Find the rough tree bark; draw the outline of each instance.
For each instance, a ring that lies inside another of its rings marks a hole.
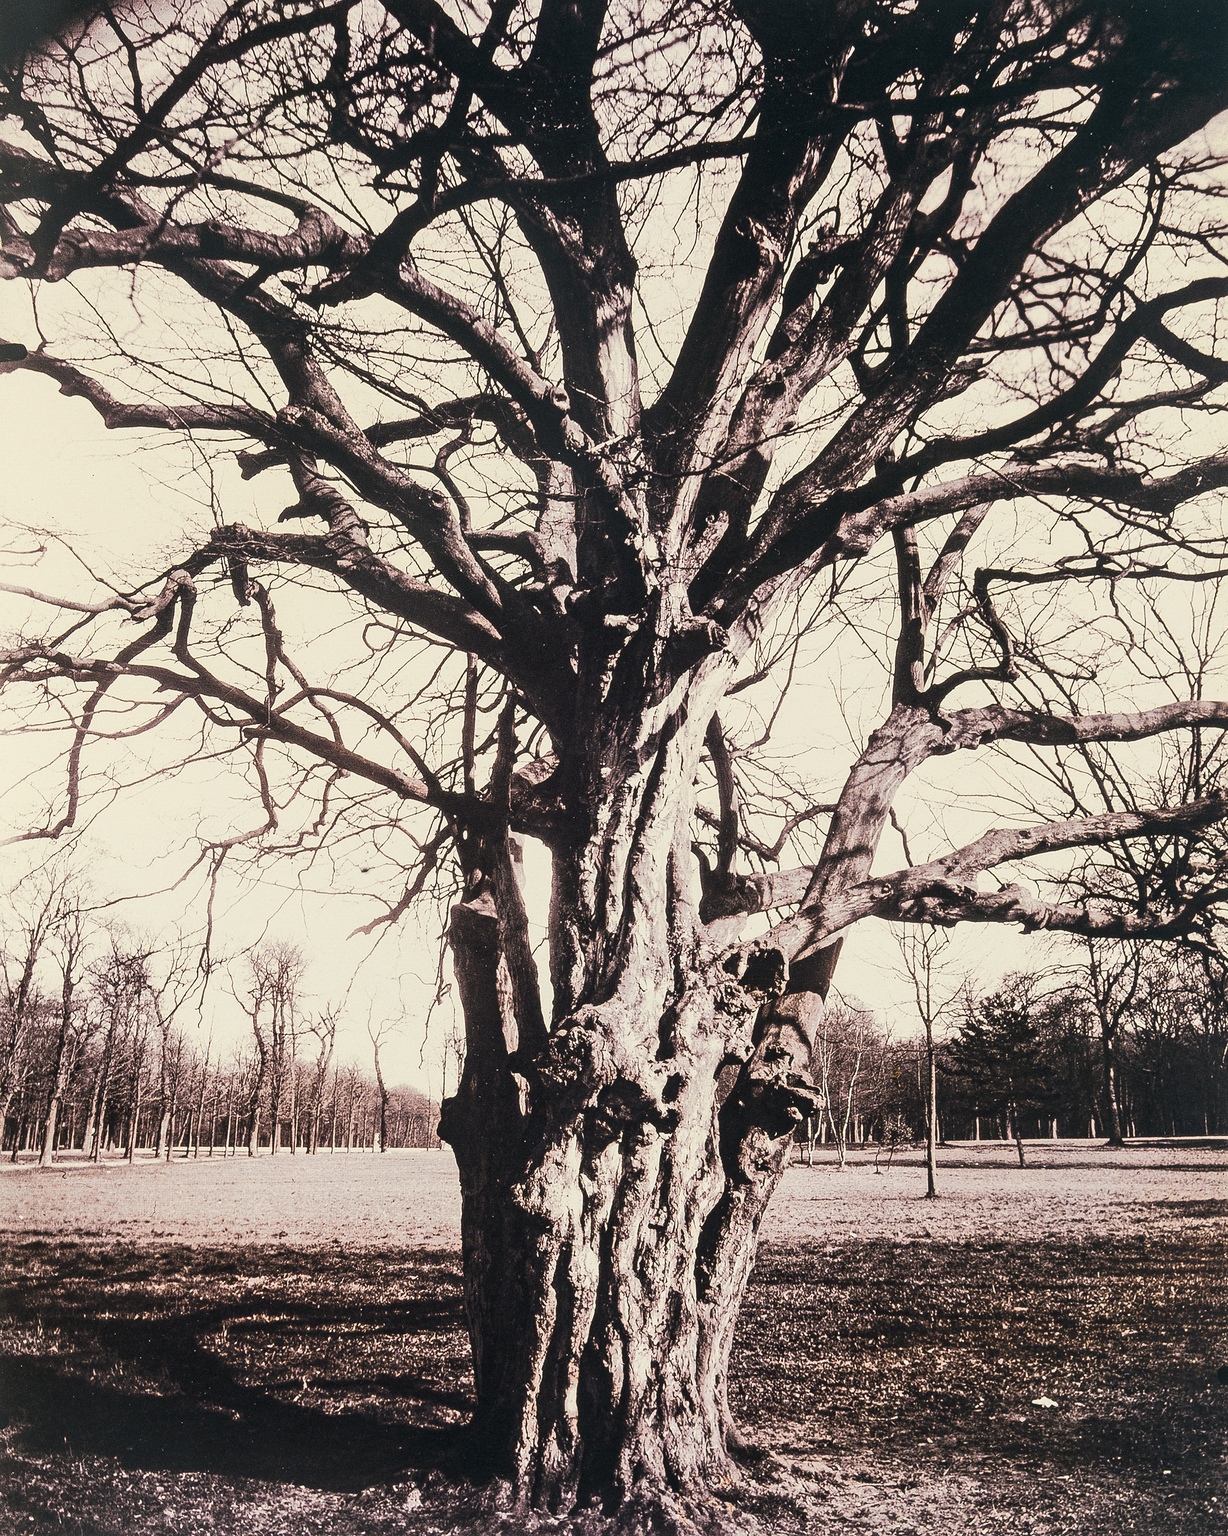
[[[766,1041],[787,1036],[805,1061],[810,1046],[794,1007],[752,1048],[755,1007],[783,986],[785,967],[756,957],[763,983],[696,960],[701,936],[696,910],[672,879],[677,827],[689,813],[690,775],[675,771],[671,783],[648,771],[643,794],[618,806],[638,824],[630,857],[643,909],[634,938],[612,930],[581,892],[597,890],[618,832],[610,825],[568,852],[556,876],[552,919],[587,948],[604,950],[606,976],[600,1001],[575,1007],[560,974],[554,1024],[546,1031],[536,993],[513,849],[506,835],[487,834],[470,847],[467,896],[453,909],[450,938],[466,1024],[466,1060],[458,1094],[444,1103],[440,1133],[454,1147],[461,1173],[466,1290],[477,1390],[476,1436],[492,1466],[548,1508],[596,1496],[618,1505],[637,1487],[695,1488],[729,1479],[728,1443],[737,1443],[725,1393],[733,1329],[760,1219],[785,1163],[789,1134],[815,1098],[786,1049]],[[720,1103],[734,1073],[739,1086]]]

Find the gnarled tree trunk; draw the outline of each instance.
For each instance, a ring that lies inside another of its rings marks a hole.
[[[447,1102],[441,1132],[455,1147],[462,1182],[465,1279],[478,1403],[475,1430],[483,1456],[530,1500],[553,1507],[595,1495],[616,1503],[638,1485],[691,1489],[727,1479],[730,1424],[725,1379],[737,1310],[750,1269],[759,1221],[784,1165],[796,1115],[770,1129],[746,1125],[745,1106],[719,1102],[730,1029],[747,1012],[735,986],[697,980],[681,999],[645,1029],[656,1045],[633,1061],[595,1008],[565,1023],[535,1062],[515,1052],[469,1052],[459,1094]],[[454,910],[451,934],[468,1027],[498,1024],[499,968],[496,918],[485,902],[470,900]]]
[[[703,951],[697,907],[686,885],[680,835],[692,814],[693,744],[684,730],[633,770],[610,772],[603,820],[582,839],[555,838],[551,929],[555,1007],[551,1026],[543,1020],[513,841],[498,826],[474,834],[467,845],[466,898],[453,909],[450,938],[466,1028],[466,1058],[458,1093],[444,1103],[440,1133],[455,1149],[461,1177],[465,1288],[476,1380],[475,1446],[487,1468],[511,1479],[522,1499],[552,1509],[593,1498],[614,1508],[633,1494],[653,1498],[687,1495],[730,1479],[729,1449],[738,1443],[725,1394],[734,1323],[753,1259],[758,1224],[784,1167],[794,1126],[817,1100],[803,1074],[819,998],[809,993],[781,999],[788,968],[776,951],[739,960],[736,975]]]

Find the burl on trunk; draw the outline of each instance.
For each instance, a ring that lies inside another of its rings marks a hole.
[[[788,967],[775,951],[722,962],[702,944],[703,928],[683,875],[693,773],[687,750],[661,751],[666,760],[628,774],[606,796],[602,827],[579,842],[555,842],[551,924],[555,1022],[542,1020],[513,838],[497,828],[469,841],[466,898],[453,909],[450,938],[466,1028],[467,1056],[458,1094],[445,1102],[440,1134],[453,1145],[460,1168],[465,1289],[476,1381],[475,1445],[486,1469],[510,1479],[523,1501],[554,1509],[593,1499],[615,1508],[634,1490],[694,1492],[730,1481],[738,1439],[725,1394],[732,1336],[762,1214],[783,1170],[791,1131],[814,1102],[806,1071],[817,994],[782,995]]]

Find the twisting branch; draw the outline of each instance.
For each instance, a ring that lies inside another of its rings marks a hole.
[[[51,378],[59,385],[61,395],[83,399],[93,406],[108,429],[157,429],[179,432],[205,431],[238,434],[270,442],[277,441],[280,435],[274,419],[244,404],[212,405],[184,402],[175,406],[164,406],[151,402],[125,402],[120,400],[102,383],[71,364],[40,351],[30,352],[21,349],[24,355],[19,359],[0,363],[0,373],[29,372]]]
[[[915,921],[946,922],[940,915],[946,901],[985,914],[976,920],[1019,921],[1026,927],[1058,926],[1075,933],[1081,929],[1065,927],[1075,908],[1045,903],[1012,886],[1003,892],[984,894],[967,884],[969,878],[1006,862],[1127,839],[1194,830],[1228,818],[1228,798],[1213,797],[1182,806],[1137,812],[1117,812],[1019,829],[1000,828],[943,857],[883,877],[862,881],[829,901],[802,909],[793,917],[770,928],[762,944],[792,954],[831,938],[854,922],[870,916]],[[813,878],[813,869],[800,869],[775,875],[741,876],[730,882],[725,913],[767,910],[803,900]],[[1203,897],[1188,913],[1135,919],[1113,913],[1134,935],[1175,930],[1201,913]],[[1044,918],[1050,910],[1061,915],[1052,924]],[[1094,901],[1077,909],[1094,911]]]
[[[955,711],[945,715],[943,752],[971,748],[995,741],[1015,741],[1041,746],[1063,746],[1092,742],[1123,742],[1143,740],[1167,732],[1202,727],[1220,730],[1228,728],[1228,702],[1208,700],[1180,700],[1143,710],[1069,716],[1048,715],[996,705]]]
[[[275,739],[393,792],[398,798],[446,807],[451,801],[433,793],[423,781],[377,762],[269,710],[267,700],[256,698],[193,664],[189,672],[177,672],[167,667],[137,662],[134,658],[170,633],[173,609],[164,608],[156,627],[110,660],[74,656],[35,644],[1,652],[2,684],[39,683],[58,678],[97,683],[76,735],[77,753],[69,767],[75,769],[88,724],[107,690],[121,677],[139,678],[197,701],[219,703],[236,712],[238,718],[218,722],[233,725],[245,740]],[[70,809],[54,831],[37,835],[57,836],[71,824],[77,808],[76,778],[70,779]]]

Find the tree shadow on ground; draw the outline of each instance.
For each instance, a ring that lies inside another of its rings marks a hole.
[[[203,1256],[170,1249],[151,1256],[122,1251],[99,1255],[59,1248],[54,1273],[49,1275],[33,1243],[10,1251],[3,1309],[14,1352],[0,1361],[0,1403],[23,1451],[33,1455],[106,1456],[134,1469],[280,1481],[344,1493],[451,1462],[457,1452],[461,1422],[472,1406],[463,1372],[464,1324],[458,1277],[435,1256],[417,1261],[403,1253],[379,1261],[388,1278],[373,1301],[369,1282],[355,1289],[354,1260],[272,1251]]]
[[[1228,1199],[1193,1200],[1171,1200],[1140,1201],[1143,1209],[1163,1211],[1179,1217],[1183,1220],[1207,1220],[1228,1217]]]
[[[967,1487],[968,1525],[938,1513],[932,1528],[958,1533],[991,1528],[988,1509],[1095,1536],[1121,1531],[1120,1504],[1129,1501],[1141,1532],[1218,1532],[1228,1397],[1217,1371],[1228,1359],[1228,1280],[1218,1228],[1199,1220],[1174,1233],[962,1244],[876,1240],[763,1247],[735,1342],[730,1388],[734,1411],[751,1435],[784,1456],[843,1468],[883,1489]],[[456,1256],[389,1250],[131,1247],[24,1241],[0,1248],[0,1400],[11,1422],[8,1444],[29,1462],[13,1470],[49,1529],[161,1532],[164,1498],[184,1521],[248,1535],[288,1529],[279,1503],[295,1485],[326,1500],[456,1467],[472,1390]],[[347,1536],[386,1528],[347,1504],[327,1531]],[[216,1475],[225,1493],[197,1494],[170,1479],[177,1473]],[[119,1499],[110,1525],[93,1520],[101,1500]],[[111,1478],[111,1468],[127,1469],[137,1490]],[[133,1514],[144,1485],[152,1514]],[[252,1523],[254,1507],[266,1508],[271,1524]],[[217,1499],[235,1512],[218,1526]],[[406,1530],[401,1508],[387,1518]]]

